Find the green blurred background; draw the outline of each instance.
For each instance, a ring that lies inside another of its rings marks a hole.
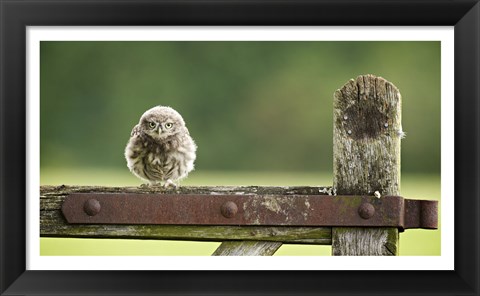
[[[157,105],[171,106],[182,114],[198,147],[196,169],[182,185],[332,185],[332,166],[333,92],[350,79],[362,74],[374,74],[395,83],[403,96],[403,129],[408,135],[402,142],[402,195],[409,198],[440,199],[440,42],[135,42],[86,42],[42,41],[40,48],[40,77],[41,81],[40,124],[41,185],[97,185],[122,186],[142,184],[127,169],[123,154],[130,132],[145,110]],[[90,240],[41,238],[41,255],[209,255],[219,243],[193,243],[160,241]],[[411,230],[401,234],[400,255],[440,255],[440,231]],[[276,255],[328,255],[330,247],[316,246],[283,246]]]

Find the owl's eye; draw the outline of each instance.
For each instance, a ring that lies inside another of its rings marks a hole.
[[[173,127],[173,123],[166,123],[165,126],[165,128],[170,129]]]
[[[149,122],[149,127],[152,129],[156,127],[156,123],[154,122]]]

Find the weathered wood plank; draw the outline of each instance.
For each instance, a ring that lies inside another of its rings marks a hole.
[[[266,194],[285,195],[306,195],[325,194],[327,195],[331,193],[331,186],[314,187],[308,186],[287,186],[283,187],[275,186],[183,186],[176,188],[170,188],[166,189],[160,186],[156,186],[146,187],[142,186],[138,187],[115,187],[93,186],[69,186],[63,185],[57,186],[45,185],[40,187],[40,194],[43,199],[49,196],[59,196],[77,192],[78,193],[94,192],[115,193],[154,193],[177,194],[255,194],[262,195]]]
[[[334,235],[335,239],[332,242],[332,251],[333,255],[349,255],[353,256],[368,255],[377,256],[390,255],[394,255],[398,254],[397,244],[398,240],[398,232],[396,228],[359,228],[335,227]]]
[[[399,195],[400,187],[400,141],[404,134],[401,125],[401,97],[399,91],[394,85],[382,78],[371,75],[363,75],[349,81],[340,89],[335,92],[334,99],[334,174],[333,191],[337,194],[363,194],[372,195],[377,191],[382,195]],[[398,255],[398,230],[393,228],[332,228],[332,255]]]
[[[272,227],[250,226],[190,226],[168,225],[100,225],[68,224],[62,214],[60,208],[67,195],[74,192],[133,193],[156,193],[163,192],[167,193],[224,194],[281,194],[285,195],[292,194],[321,194],[320,192],[331,190],[329,187],[259,187],[255,186],[249,187],[183,187],[173,190],[166,190],[162,188],[122,187],[63,186],[41,186],[40,191],[40,234],[44,237],[110,238],[183,240],[210,241],[238,240],[267,241],[306,244],[322,244],[327,245],[331,244],[331,227]]]
[[[281,242],[250,241],[249,241],[226,241],[221,244],[211,256],[271,256],[282,246]]]

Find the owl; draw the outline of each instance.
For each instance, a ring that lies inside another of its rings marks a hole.
[[[133,174],[142,180],[146,181],[146,185],[155,185],[160,184],[166,187],[172,186],[177,187],[178,181],[186,177],[194,168],[197,146],[191,137],[183,119],[179,113],[170,107],[160,106],[156,106],[146,111],[141,117],[139,122],[133,129],[125,150],[125,156],[128,167]]]

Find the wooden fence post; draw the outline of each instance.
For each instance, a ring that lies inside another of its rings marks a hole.
[[[333,157],[334,177],[333,184],[334,192],[339,195],[399,195],[400,185],[400,141],[403,136],[401,125],[401,96],[397,88],[391,83],[382,78],[371,75],[361,75],[354,80],[352,79],[334,93],[334,114]],[[332,232],[332,255],[398,255],[398,230],[394,228],[361,228],[333,227]]]

